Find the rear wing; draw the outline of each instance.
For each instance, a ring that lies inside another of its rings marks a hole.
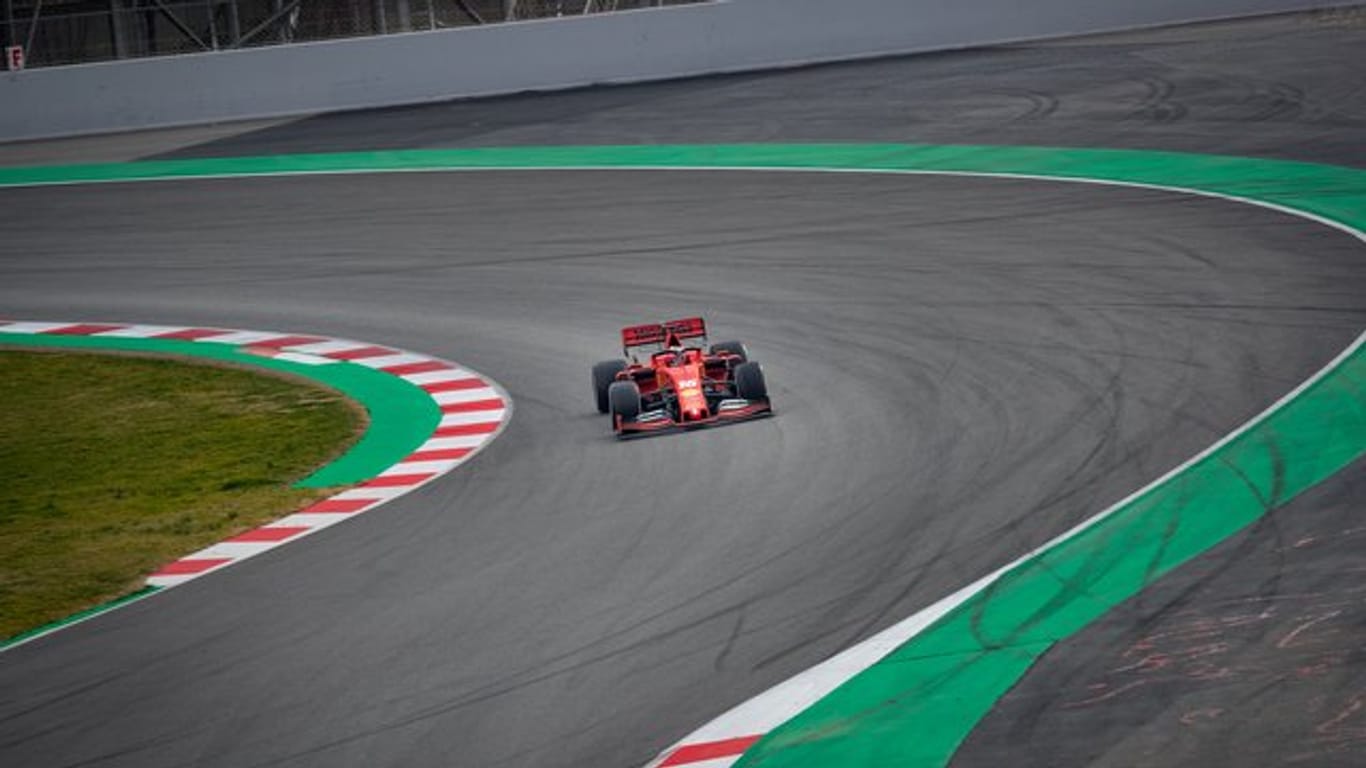
[[[706,337],[705,321],[699,317],[694,317],[654,324],[639,325],[623,328],[621,332],[623,347],[628,356],[633,348],[655,345],[664,346],[671,336],[680,342],[686,339]]]

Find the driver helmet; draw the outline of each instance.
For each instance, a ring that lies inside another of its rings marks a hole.
[[[686,362],[684,352],[685,351],[681,340],[673,333],[669,333],[665,343],[665,348],[671,354],[672,365],[680,365]]]

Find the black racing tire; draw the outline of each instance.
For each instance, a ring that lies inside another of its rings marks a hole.
[[[616,375],[627,367],[625,360],[616,359],[597,363],[592,368],[592,381],[596,405],[599,413],[609,413],[609,406],[608,389],[615,380]]]
[[[765,400],[768,395],[763,371],[757,362],[747,361],[736,366],[733,373],[738,397],[748,400]]]
[[[611,384],[608,389],[609,409],[614,418],[620,416],[625,420],[631,420],[637,418],[641,411],[641,397],[638,385],[631,381],[618,381]]]
[[[722,353],[726,353],[737,356],[741,363],[749,361],[748,355],[746,347],[742,342],[736,341],[723,341],[715,343],[710,346],[710,353],[714,355]]]

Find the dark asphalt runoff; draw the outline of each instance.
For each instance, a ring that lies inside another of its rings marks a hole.
[[[323,333],[409,347],[469,364],[505,385],[517,405],[510,429],[470,465],[394,504],[228,570],[0,655],[0,764],[7,766],[517,766],[633,768],[703,721],[924,606],[1091,515],[1205,447],[1315,372],[1366,327],[1366,252],[1349,236],[1281,213],[1153,191],[969,178],[703,172],[517,171],[173,182],[0,191],[0,314],[11,317],[219,325]],[[418,146],[802,140],[915,141],[1153,147],[1366,165],[1366,90],[1358,73],[1366,32],[1358,14],[1319,14],[669,84],[499,99],[309,119],[203,144],[180,157]],[[588,365],[612,354],[622,324],[703,313],[719,338],[741,338],[765,367],[779,416],[747,425],[618,444],[591,405]],[[1086,727],[1034,730],[1081,742],[1062,751],[1083,764],[1132,732],[1132,721],[1115,710]],[[1128,626],[1084,633],[1066,645],[1099,664],[1132,644],[1137,612]],[[1331,493],[1303,500],[1330,529],[1360,508]],[[1208,753],[1175,738],[1154,764],[1207,764]],[[992,720],[968,745],[998,751],[1020,732]],[[1259,719],[1314,702],[1311,687],[1252,712]],[[1360,660],[1326,672],[1338,690],[1361,690]]]
[[[1053,650],[985,719],[959,752],[953,766],[1097,766],[1303,766],[1353,768],[1362,765],[1366,742],[1361,710],[1366,697],[1366,604],[1362,554],[1366,539],[1361,513],[1366,507],[1366,461],[1362,459],[1181,570],[1175,578],[1163,580]]]

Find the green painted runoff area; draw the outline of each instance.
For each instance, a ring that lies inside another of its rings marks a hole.
[[[738,767],[936,766],[945,764],[974,725],[1045,650],[1180,564],[1201,553],[1366,453],[1366,353],[1359,347],[1299,396],[1212,454],[1124,505],[1107,519],[1018,566],[986,590],[768,736],[745,754]],[[1159,186],[1229,196],[1304,212],[1358,231],[1366,227],[1366,171],[1300,162],[1131,150],[881,144],[626,146],[420,150],[0,169],[0,186],[251,175],[538,168],[634,168],[807,170],[1015,175]]]
[[[589,146],[408,150],[152,161],[120,163],[0,168],[0,186],[160,179],[342,173],[535,168],[694,168],[821,169],[880,172],[895,171],[1033,175],[1163,185],[1244,197],[1283,205],[1345,221],[1361,213],[1362,172],[1334,166],[1287,161],[1137,150],[898,144],[739,144],[725,145]]]
[[[246,353],[231,345],[200,341],[5,333],[0,328],[0,344],[47,348],[102,349],[202,358],[296,375],[333,388],[361,404],[370,415],[370,424],[360,441],[342,456],[295,484],[300,488],[320,488],[353,484],[371,478],[408,456],[430,436],[440,420],[440,409],[422,389],[399,378],[358,364],[342,362],[320,365],[310,365]]]

